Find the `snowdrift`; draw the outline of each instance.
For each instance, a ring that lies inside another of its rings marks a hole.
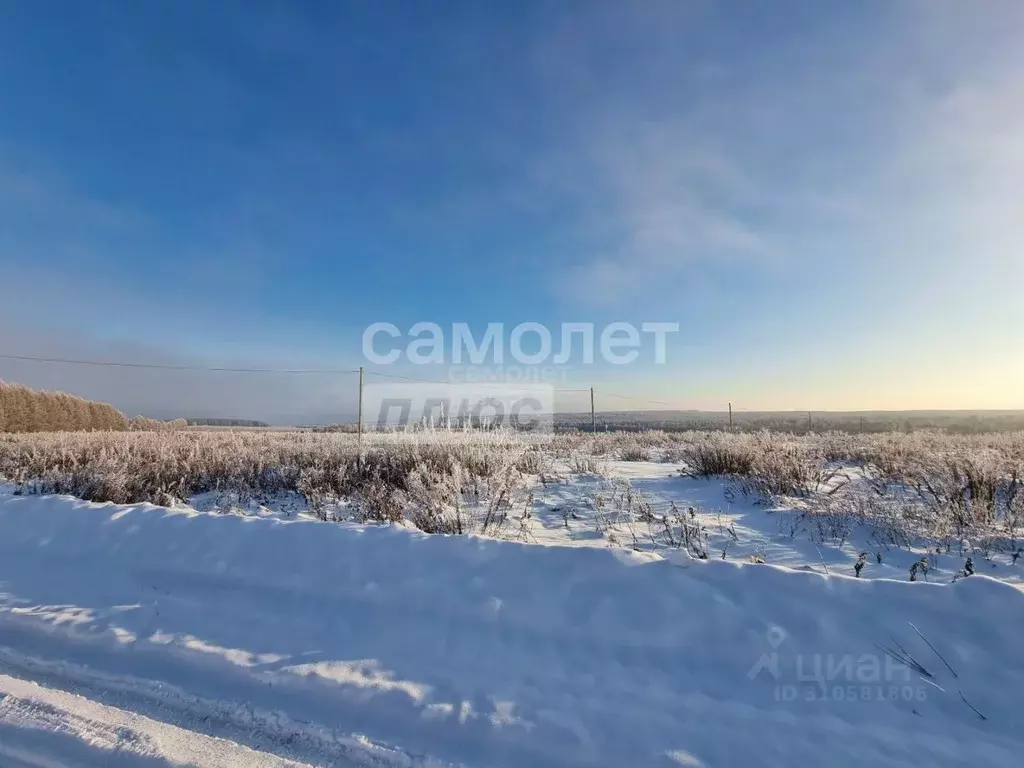
[[[946,585],[832,577],[774,567],[634,553],[625,550],[528,545],[470,537],[429,536],[399,527],[364,527],[207,514],[149,506],[95,505],[64,497],[0,497],[0,672],[61,688],[297,760],[345,765],[584,766],[1019,765],[1024,743],[1019,727],[1024,699],[1024,592],[980,575]]]

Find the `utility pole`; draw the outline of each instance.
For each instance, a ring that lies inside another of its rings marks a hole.
[[[357,423],[357,444],[361,451],[363,425],[363,388],[364,368],[360,365],[359,372],[358,388]]]
[[[811,432],[813,428],[811,412],[809,410],[808,412],[808,432]]]
[[[592,425],[592,432],[596,434],[596,414],[595,410],[594,389],[592,386],[590,389],[591,421]]]
[[[730,402],[728,403],[729,421],[729,432],[733,431],[733,420],[732,403]]]

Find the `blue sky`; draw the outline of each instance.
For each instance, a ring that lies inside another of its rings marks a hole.
[[[358,366],[361,329],[372,322],[468,322],[482,331],[487,322],[679,321],[666,365],[578,368],[571,380],[693,407],[807,408],[1024,407],[1020,239],[1024,210],[1024,4],[1013,1],[761,2],[690,0],[623,2],[154,2],[9,2],[0,9],[0,267],[7,278],[0,313],[1,351],[216,364]],[[143,379],[0,361],[0,377],[69,389],[149,410],[221,407],[207,382]],[[260,382],[249,389],[317,402],[343,399],[331,383]]]

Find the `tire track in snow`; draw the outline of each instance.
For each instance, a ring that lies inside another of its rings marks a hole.
[[[305,764],[254,750],[237,743],[199,733],[75,695],[0,673],[0,759],[3,763],[38,768],[75,768],[98,765],[143,768],[178,765],[202,765],[209,768],[302,768]]]
[[[8,699],[0,699],[0,729],[10,727],[3,707],[12,695],[18,700],[26,690],[40,692],[42,696],[62,697],[138,717],[145,723],[154,723],[181,731],[202,740],[209,739],[234,745],[266,758],[269,762],[224,762],[224,766],[288,766],[327,765],[345,768],[454,768],[447,764],[413,757],[375,744],[359,736],[342,736],[320,725],[294,720],[283,713],[259,709],[248,703],[199,697],[164,682],[101,672],[89,666],[43,659],[0,646],[0,697],[8,693]],[[109,742],[103,725],[93,729],[83,728],[78,731],[90,735],[89,741]],[[222,764],[204,758],[183,763],[187,765],[218,766]],[[4,750],[4,730],[0,730],[0,757],[9,755]],[[48,762],[28,762],[24,764],[50,766]],[[53,766],[66,768],[66,762],[57,761]],[[75,722],[73,707],[67,722]],[[109,758],[122,750],[112,750],[104,759]],[[128,725],[127,736],[135,732]],[[82,765],[96,765],[95,759]],[[100,717],[99,724],[111,721]],[[45,749],[35,757],[40,761]],[[122,765],[115,761],[103,765]]]

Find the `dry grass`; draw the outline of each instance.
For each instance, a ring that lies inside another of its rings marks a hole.
[[[694,432],[668,434],[659,431],[535,436],[504,432],[450,432],[370,433],[359,450],[354,434],[272,430],[184,430],[0,435],[0,475],[29,492],[64,493],[95,501],[173,503],[210,491],[244,502],[289,493],[301,494],[314,512],[327,520],[341,504],[349,517],[364,521],[408,521],[431,532],[498,531],[522,511],[532,476],[547,476],[558,461],[571,472],[606,474],[609,459],[671,461],[693,476],[731,478],[739,490],[762,498],[796,497],[823,535],[844,539],[848,522],[871,522],[895,547],[913,532],[925,531],[939,547],[1004,546],[1016,548],[1024,520],[1024,434],[954,436],[933,432],[867,435]]]
[[[329,506],[345,501],[362,521],[396,521],[405,517],[426,531],[463,533],[477,528],[463,510],[492,509],[484,518],[488,527],[501,519],[497,511],[509,505],[524,485],[525,472],[542,469],[543,457],[528,443],[508,433],[371,435],[360,452],[355,436],[341,433],[319,434],[302,431],[198,431],[43,433],[0,436],[0,474],[27,492],[71,494],[87,500],[123,503],[151,502],[170,505],[208,491],[229,496],[242,503],[289,493],[300,493],[315,512],[326,520]]]

